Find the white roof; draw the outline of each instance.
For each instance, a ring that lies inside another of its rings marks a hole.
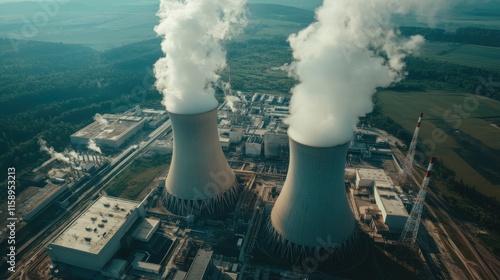
[[[377,188],[375,188],[379,195],[380,199],[387,214],[387,215],[408,217],[408,214],[401,200],[398,196],[394,191],[384,190]]]
[[[149,241],[149,240],[158,226],[160,221],[156,219],[148,218],[144,218],[140,225],[135,231],[133,235],[136,239],[143,241]]]
[[[376,182],[377,184],[381,184],[383,182],[387,182],[391,185],[392,181],[388,175],[387,175],[383,169],[375,169],[359,168],[355,170],[357,174],[361,180],[368,180]]]
[[[75,220],[70,225],[52,244],[94,254],[98,254],[107,243],[121,227],[130,216],[129,214],[137,208],[140,204],[136,202],[106,196],[102,196]]]

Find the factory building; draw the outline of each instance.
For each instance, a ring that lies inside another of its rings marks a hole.
[[[235,144],[239,143],[242,141],[244,134],[245,131],[243,127],[241,126],[232,126],[229,132],[229,135],[230,143]]]
[[[214,266],[212,260],[213,251],[207,251],[200,248],[197,252],[192,264],[187,273],[184,280],[205,280],[209,279],[212,274],[214,270]]]
[[[270,158],[277,157],[288,152],[288,145],[289,141],[287,133],[279,133],[268,131],[264,135],[264,153],[266,158]]]
[[[405,224],[408,217],[408,214],[402,201],[398,194],[390,177],[381,169],[376,169],[356,168],[356,189],[365,188],[370,190],[373,194],[377,206],[381,213],[383,223],[387,225],[391,233],[400,233],[404,227]]]
[[[288,125],[283,123],[282,119],[288,116],[288,107],[273,107],[271,112],[266,112],[266,116],[269,116],[271,120],[267,126],[264,135],[264,154],[266,158],[274,158],[282,156],[288,154],[289,149],[288,145],[289,141],[287,133]],[[283,109],[286,108],[286,111]]]
[[[152,152],[157,155],[168,155],[172,154],[173,148],[173,142],[169,140],[156,140],[150,145],[149,150]]]
[[[144,215],[144,210],[142,205],[136,202],[122,199],[105,196],[101,196],[98,200],[85,211],[64,230],[53,242],[49,244],[46,250],[53,263],[63,263],[95,271],[101,271],[111,259],[121,246],[120,242],[122,238],[135,222]]]
[[[215,215],[223,212],[228,208],[234,206],[237,200],[238,188],[235,175],[227,162],[221,148],[217,126],[217,107],[210,111],[196,114],[178,114],[169,112],[172,125],[174,142],[172,159],[168,175],[166,179],[163,198],[166,208],[176,214],[186,216],[190,214],[199,215]]]
[[[328,255],[330,257],[322,259],[324,264],[330,266],[336,266],[344,264],[356,256],[358,249],[356,222],[347,199],[344,178],[344,172],[348,143],[331,147],[312,147],[297,142],[290,137],[290,162],[287,176],[282,190],[271,212],[269,221],[267,225],[269,247],[272,252],[291,263],[299,263],[318,254],[322,256]],[[336,246],[327,249],[321,241],[327,240]]]
[[[261,135],[252,135],[250,136],[249,136],[245,144],[245,155],[247,156],[256,157],[261,156],[263,139]]]
[[[392,181],[388,175],[386,174],[384,170],[380,169],[357,168],[356,171],[356,179],[355,183],[356,189],[363,188],[368,188],[372,189],[376,183],[381,182],[383,182],[388,183],[392,185]]]
[[[401,200],[391,187],[375,185],[374,188],[374,195],[376,203],[381,212],[383,221],[389,228],[390,233],[400,234],[404,227],[409,216]]]
[[[94,139],[97,145],[101,146],[105,146],[113,148],[118,148],[121,146],[130,138],[143,128],[146,120],[142,117],[125,115],[103,114],[103,119],[107,121],[107,125],[104,125],[100,122],[96,121],[87,126],[70,136],[71,142],[74,145],[87,146],[90,139]]]
[[[18,201],[23,201],[19,208],[19,212],[25,221],[29,221],[34,217],[42,210],[51,203],[58,197],[63,193],[68,190],[68,185],[65,183],[60,184],[48,183],[42,188],[34,187],[30,187],[21,193],[18,198]]]

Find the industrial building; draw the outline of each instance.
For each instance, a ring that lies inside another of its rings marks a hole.
[[[204,280],[209,279],[212,274],[214,270],[212,259],[213,251],[207,251],[200,248],[197,252],[192,264],[187,273],[184,280]]]
[[[357,191],[364,188],[368,189],[368,192],[373,194],[377,206],[380,211],[382,218],[382,222],[387,225],[391,233],[397,234],[401,232],[408,218],[408,214],[395,186],[394,185],[391,178],[381,169],[376,169],[358,168],[355,170],[356,174],[355,184]]]
[[[299,263],[308,258],[313,258],[315,254],[323,254],[328,251],[331,258],[322,260],[329,265],[341,265],[356,256],[358,243],[356,239],[356,222],[347,199],[344,178],[344,172],[348,143],[331,147],[312,147],[297,142],[290,138],[290,162],[287,176],[282,190],[272,209],[267,227],[270,250],[279,256],[293,263]],[[328,239],[333,244],[337,245],[333,248],[327,248],[320,242]]]
[[[59,184],[61,183],[55,184],[50,182],[46,184],[43,188],[34,187],[30,187],[21,193],[17,199],[22,202],[19,208],[19,212],[23,219],[27,221],[31,220],[34,217],[43,209],[47,206],[63,193],[68,190],[68,185],[65,183]]]
[[[257,157],[261,155],[262,151],[262,147],[263,139],[261,135],[252,135],[247,138],[247,140],[245,144],[245,155],[248,156],[253,157]]]
[[[400,234],[404,227],[409,216],[401,200],[397,194],[392,188],[388,187],[381,186],[375,185],[374,190],[374,195],[376,203],[382,214],[382,218],[384,223],[388,226],[391,233]]]
[[[156,140],[150,145],[149,150],[150,151],[155,154],[158,155],[168,155],[172,154],[173,148],[173,142],[169,140]]]
[[[87,126],[70,136],[71,142],[74,145],[87,146],[90,139],[94,139],[97,145],[114,148],[118,148],[121,146],[130,138],[143,128],[145,121],[143,117],[124,115],[104,114],[102,118],[108,122],[105,126],[102,122],[96,121]]]
[[[213,215],[221,213],[226,209],[233,206],[237,202],[238,187],[234,173],[230,167],[222,151],[217,126],[217,107],[210,111],[197,114],[177,114],[169,112],[173,133],[174,142],[172,159],[168,175],[166,179],[164,193],[164,201],[166,208],[176,214],[186,216],[190,214],[199,215]]]
[[[386,174],[384,170],[380,169],[358,168],[356,170],[356,179],[355,183],[356,189],[363,188],[373,188],[375,184],[380,182],[387,183],[392,185],[392,181],[390,177]]]
[[[63,263],[95,271],[101,271],[114,255],[121,248],[121,239],[137,220],[144,216],[144,210],[142,205],[136,202],[107,196],[101,196],[98,200],[85,211],[64,230],[53,242],[49,244],[46,250],[53,263]]]

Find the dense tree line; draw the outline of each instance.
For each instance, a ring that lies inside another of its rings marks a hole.
[[[402,35],[408,36],[420,34],[428,40],[433,41],[450,42],[481,45],[487,46],[500,47],[500,30],[488,29],[473,27],[465,27],[450,31],[442,29],[438,29],[421,27],[401,27],[400,30]]]
[[[151,88],[153,82],[150,78],[151,66],[157,58],[158,53],[152,55],[141,50],[129,51],[120,47],[116,53],[109,51],[101,54],[91,49],[80,46],[37,42],[23,42],[17,51],[10,50],[8,40],[0,40],[0,46],[4,47],[8,54],[0,57],[2,79],[0,79],[0,114],[2,121],[0,125],[0,168],[4,169],[8,166],[14,166],[20,171],[25,168],[31,168],[47,159],[47,155],[39,151],[38,139],[42,138],[57,150],[61,150],[69,144],[69,135],[93,121],[92,117],[97,113],[109,113],[130,108],[136,104],[159,103],[161,96]],[[130,57],[121,54],[129,52]]]

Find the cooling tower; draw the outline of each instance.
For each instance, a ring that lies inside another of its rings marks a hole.
[[[217,126],[217,108],[207,112],[196,114],[178,114],[169,112],[173,133],[173,154],[169,172],[165,181],[164,202],[167,209],[176,214],[185,216],[190,214],[199,215],[210,215],[219,214],[236,203],[238,190],[235,175],[226,160],[221,148]]]
[[[352,258],[356,252],[356,223],[347,199],[344,180],[344,171],[348,144],[331,147],[312,147],[297,142],[290,137],[290,162],[287,176],[282,190],[271,212],[267,227],[270,249],[276,254],[282,258],[293,263],[298,263],[305,259],[313,258],[317,261],[340,264]]]

